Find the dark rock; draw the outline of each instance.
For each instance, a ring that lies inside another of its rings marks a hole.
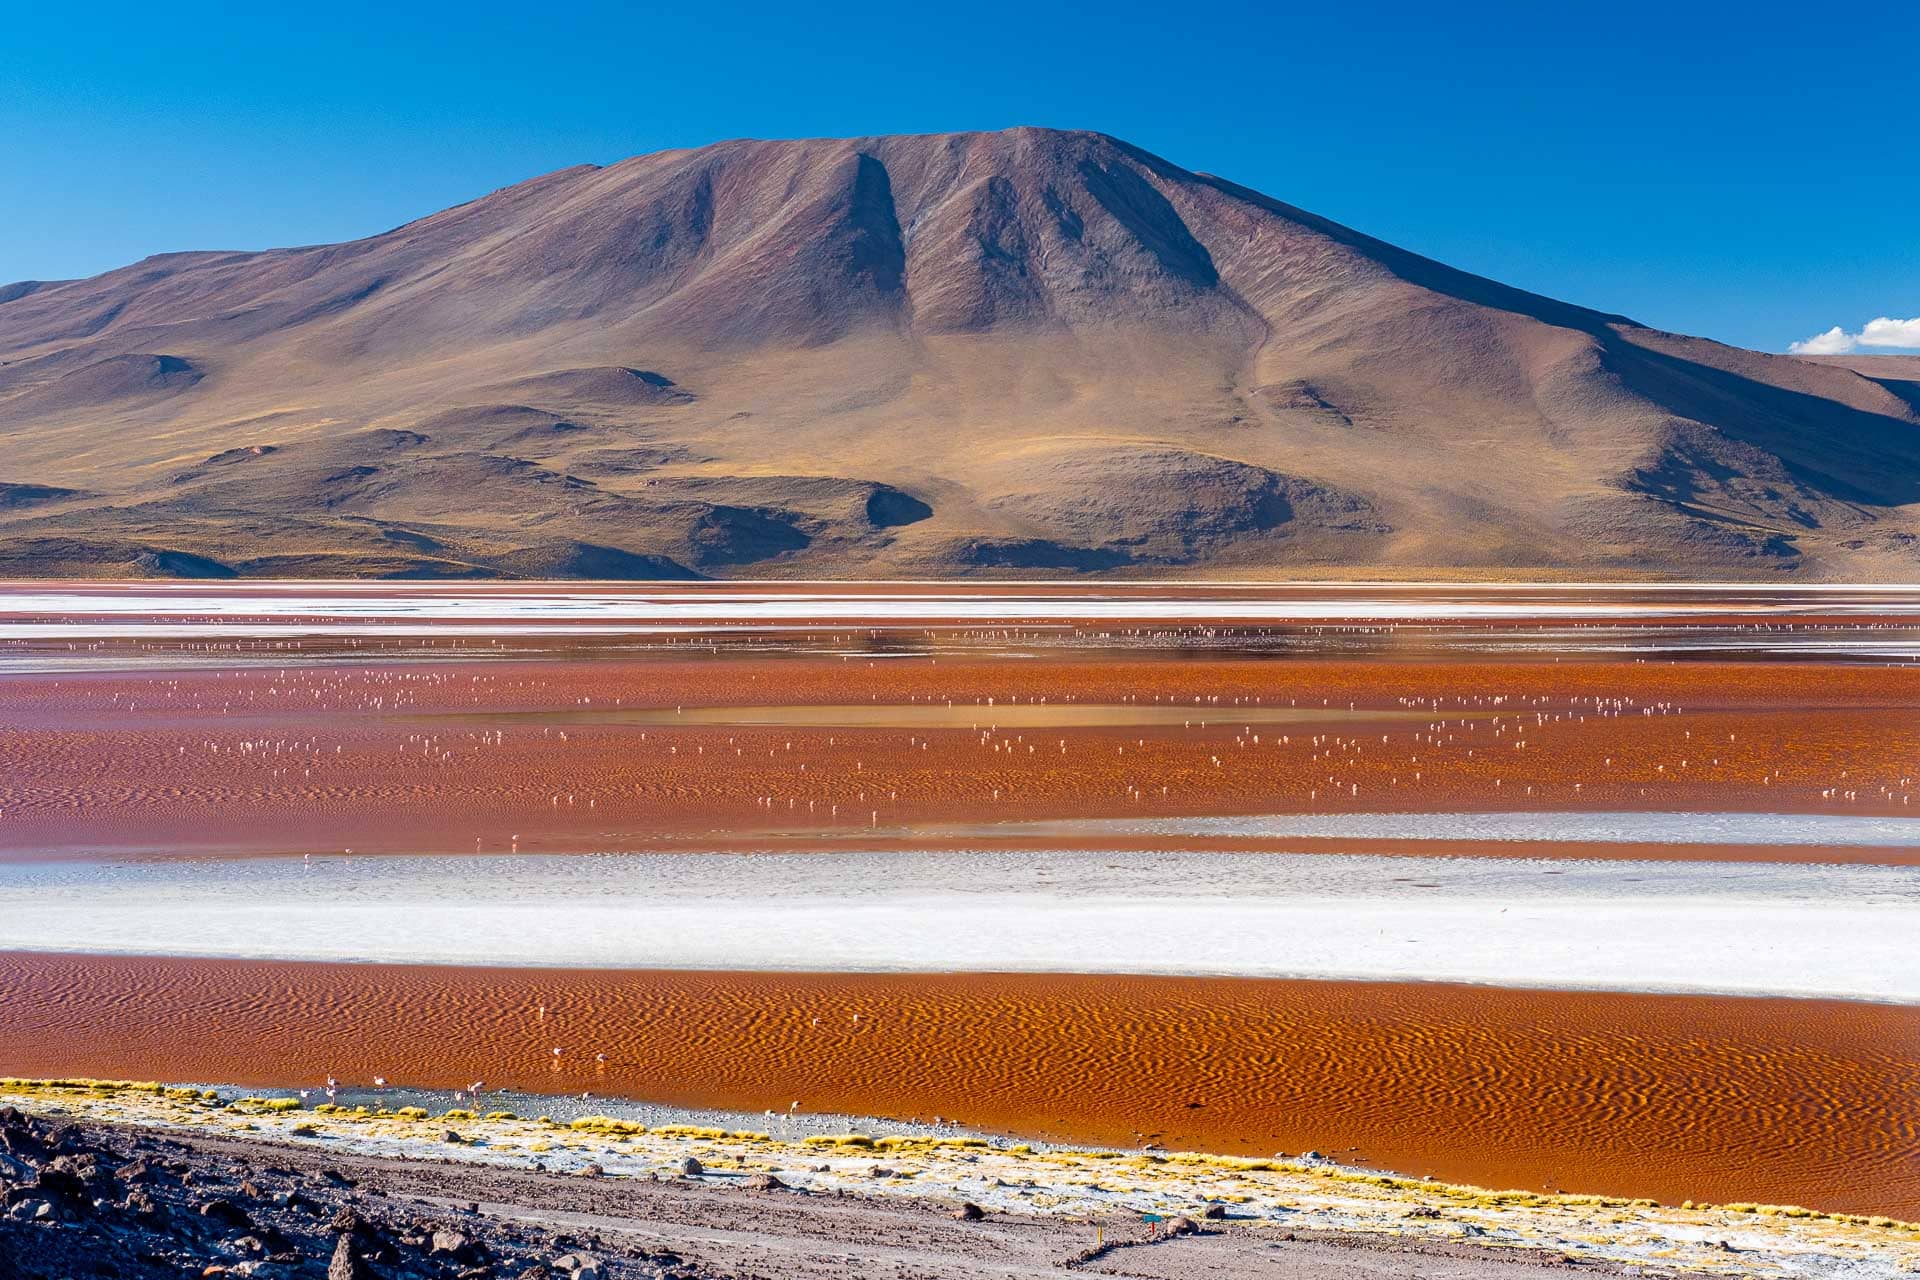
[[[350,1207],[343,1207],[335,1213],[329,1224],[329,1230],[344,1236],[350,1236],[362,1232],[366,1226],[365,1221],[358,1212]]]
[[[41,1169],[33,1186],[47,1198],[76,1206],[86,1204],[91,1198],[84,1180],[69,1167],[60,1167],[57,1163]]]
[[[214,1199],[201,1204],[198,1211],[202,1217],[232,1231],[251,1231],[254,1223],[246,1212],[230,1201],[222,1199]]]
[[[327,1270],[327,1280],[376,1280],[371,1270],[355,1251],[349,1233],[338,1236]]]
[[[1206,1220],[1224,1220],[1227,1216],[1227,1212],[1224,1206],[1217,1204],[1210,1204],[1201,1212],[1201,1217]]]
[[[685,1176],[693,1177],[702,1175],[706,1172],[700,1161],[692,1157],[688,1157],[681,1163],[680,1172]]]
[[[979,1221],[986,1217],[985,1211],[979,1206],[972,1202],[965,1202],[950,1212],[949,1216],[955,1220],[968,1221]]]

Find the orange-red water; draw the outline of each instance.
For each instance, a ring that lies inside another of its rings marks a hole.
[[[954,1118],[985,1129],[1092,1142],[1263,1154],[1315,1147],[1331,1157],[1491,1186],[1780,1203],[1920,1218],[1920,1009],[1850,1002],[1519,991],[1446,985],[1027,975],[835,975],[460,969],[0,954],[0,1072],[282,1084],[385,1076],[394,1082],[625,1095],[687,1105],[845,1113]]]
[[[1180,660],[1163,657],[897,660],[677,656],[0,677],[0,856],[27,858],[131,850],[190,853],[596,851],[913,832],[932,824],[1220,813],[1572,809],[1770,810],[1908,815],[1920,745],[1920,669],[1817,665]],[[680,724],[675,707],[838,707],[843,724]],[[1045,725],[1049,708],[1098,703],[1108,721],[1139,705],[1153,722]],[[1296,724],[1259,722],[1286,709],[1334,717]],[[952,727],[901,723],[934,708]],[[878,726],[871,708],[905,708]]]

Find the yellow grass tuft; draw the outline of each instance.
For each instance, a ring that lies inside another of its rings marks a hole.
[[[574,1131],[595,1133],[616,1136],[638,1136],[648,1133],[646,1126],[640,1124],[611,1117],[595,1115],[578,1118],[567,1126]]]

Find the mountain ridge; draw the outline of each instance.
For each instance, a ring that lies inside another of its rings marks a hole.
[[[933,576],[1016,573],[1753,577],[1911,579],[1920,555],[1920,402],[1905,379],[1683,337],[1458,270],[1213,175],[1194,173],[1103,133],[1027,130],[723,143],[553,171],[356,241],[281,249],[160,254],[86,280],[0,287],[0,483],[55,495],[0,509],[0,573],[138,577],[170,564],[245,575],[510,576],[599,565],[611,572],[721,576]]]

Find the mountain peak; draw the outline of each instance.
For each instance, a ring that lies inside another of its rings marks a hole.
[[[1920,486],[1920,416],[1899,382],[1679,337],[1453,269],[1222,178],[1194,173],[1104,133],[1026,127],[990,132],[728,142],[558,170],[357,242],[279,250],[166,254],[92,279],[0,290],[0,427],[13,483],[65,494],[0,514],[0,569],[113,574],[134,565],[218,561],[244,573],[517,573],[529,565],[674,565],[686,573],[909,574],[1036,572],[1488,572],[1911,577]]]

